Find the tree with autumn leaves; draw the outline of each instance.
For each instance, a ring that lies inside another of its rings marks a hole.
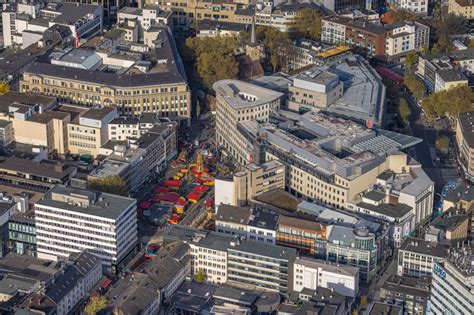
[[[219,36],[215,37],[192,37],[188,38],[182,48],[183,59],[192,67],[192,74],[197,81],[202,83],[204,87],[211,88],[213,83],[223,79],[233,79],[237,78],[238,70],[238,64],[235,58],[234,52],[238,45],[239,39],[234,36]]]

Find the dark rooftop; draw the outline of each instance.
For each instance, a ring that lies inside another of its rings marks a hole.
[[[195,282],[184,282],[173,296],[172,302],[178,309],[183,310],[194,312],[194,314],[201,314],[201,312],[211,305],[211,301],[214,293],[217,288],[213,286],[208,284],[199,284]]]
[[[117,108],[113,107],[104,107],[100,109],[98,109],[92,108],[83,113],[80,117],[91,119],[101,120],[102,119]]]
[[[411,211],[412,211],[412,207],[409,206],[405,204],[400,203],[395,205],[385,203],[377,205],[378,206],[371,204],[362,202],[357,204],[357,207],[368,209],[371,211],[394,218],[400,218],[404,216]]]
[[[186,83],[186,75],[177,50],[173,37],[166,28],[162,28],[158,35],[158,40],[163,43],[162,47],[158,47],[146,56],[151,59],[167,59],[165,67],[167,71],[133,74],[121,74],[99,71],[93,71],[51,64],[49,60],[44,55],[41,61],[34,62],[26,68],[25,72],[39,75],[40,76],[48,76],[60,78],[71,79],[109,86],[116,87],[126,87],[149,86],[164,84],[175,84]]]
[[[363,30],[369,33],[377,35],[382,35],[388,32],[389,30],[383,27],[370,22],[363,21],[357,20],[352,20],[351,18],[339,16],[331,16],[323,18],[324,20],[331,21],[336,23],[341,24],[357,29]]]
[[[8,112],[8,108],[14,103],[28,105],[42,105],[43,107],[47,107],[56,102],[56,98],[37,94],[29,93],[24,93],[18,92],[10,91],[0,97],[0,112]]]
[[[146,306],[150,305],[152,301],[157,299],[158,295],[158,289],[154,282],[155,281],[146,275],[138,273],[129,273],[125,278],[118,281],[115,288],[108,292],[108,297],[115,293],[111,299],[111,302],[116,310],[123,314],[140,314],[145,310]]]
[[[70,116],[70,114],[65,112],[57,111],[47,111],[45,112],[36,114],[31,117],[30,121],[42,124],[46,124],[50,122],[51,120],[56,119],[63,120]]]
[[[85,275],[89,272],[99,264],[101,263],[101,259],[99,257],[92,254],[86,250],[85,250],[78,253],[73,253],[69,258],[73,263],[74,267],[83,275]]]
[[[89,14],[93,13],[97,10],[98,6],[96,5],[92,5],[81,3],[60,3],[58,7],[54,8],[53,11],[62,13],[54,19],[54,22],[61,24],[72,25]]]
[[[139,138],[136,140],[135,144],[136,144],[141,148],[147,148],[156,141],[157,138],[161,138],[162,137],[162,133],[166,130],[167,126],[162,125],[158,125],[153,127],[144,134]]]
[[[280,216],[279,225],[280,226],[288,226],[292,227],[296,229],[300,229],[308,231],[312,233],[317,232],[321,232],[325,230],[325,226],[323,225],[319,222],[308,220],[297,218],[286,216]]]
[[[394,172],[389,170],[387,170],[383,172],[377,176],[377,180],[378,179],[386,181],[390,179],[394,176]]]
[[[134,125],[139,123],[139,118],[130,116],[123,116],[115,118],[108,124],[125,125]]]
[[[24,174],[36,175],[37,176],[62,181],[66,179],[68,175],[71,175],[74,171],[74,167],[61,167],[62,163],[44,160],[40,162],[36,162],[31,160],[18,158],[13,156],[11,157],[0,157],[0,169],[17,172]]]
[[[463,7],[470,7],[474,6],[474,2],[473,4],[472,0],[455,0],[457,4]]]
[[[401,313],[402,312],[402,308],[403,307],[390,304],[388,304],[380,302],[373,302],[368,308],[367,312],[365,313],[368,315],[382,315],[380,314],[389,315],[397,315]]]
[[[7,53],[3,53],[4,57],[1,61],[2,66],[0,70],[0,80],[10,80],[9,76],[13,76],[13,79],[17,78],[23,70],[26,67],[38,57],[46,51],[47,51],[48,47],[39,47],[36,45],[31,45],[20,51],[11,52],[13,51],[9,49],[6,49]]]
[[[375,190],[371,190],[363,195],[363,197],[369,199],[373,201],[379,202],[383,200],[386,196],[386,194]]]
[[[389,291],[394,292],[399,292],[410,295],[422,297],[426,299],[430,297],[430,287],[431,279],[426,277],[418,278],[409,277],[405,276],[401,276],[393,274],[389,277],[385,283],[382,288]]]
[[[279,217],[280,215],[276,212],[270,210],[264,209],[253,209],[252,213],[249,218],[248,225],[251,226],[262,228],[270,230],[276,230],[278,226]]]
[[[315,294],[311,297],[311,301],[323,304],[336,305],[336,306],[343,305],[344,305],[346,298],[346,297],[328,288],[320,287],[319,286],[316,290]]]
[[[445,70],[441,70],[437,71],[437,75],[438,75],[442,78],[444,82],[463,81],[467,81],[468,79],[464,73],[457,69],[449,69]]]
[[[82,277],[82,276],[78,269],[70,265],[55,281],[54,285],[49,286],[49,287],[46,291],[46,295],[52,299],[55,303],[59,303],[74,287]]]
[[[467,201],[474,200],[474,187],[473,185],[465,184],[460,184],[454,189],[448,193],[444,200],[452,202],[458,202],[461,200]],[[472,136],[474,142],[474,132]]]
[[[458,210],[451,208],[445,212],[441,215],[436,217],[431,223],[431,225],[439,229],[441,229],[447,231],[452,231],[456,229],[462,224],[468,220],[468,215],[464,213],[459,213],[455,212]]]
[[[228,205],[223,204],[218,207],[217,213],[215,219],[221,221],[229,222],[234,223],[246,225],[248,222],[251,212],[249,207],[243,207]]]
[[[254,293],[243,291],[233,287],[223,285],[223,286],[218,287],[214,294],[214,299],[219,299],[224,301],[228,301],[232,303],[237,303],[240,305],[251,306],[258,300],[258,295]]]
[[[418,253],[424,255],[432,256],[442,258],[446,257],[448,253],[449,246],[445,244],[435,242],[427,241],[423,239],[408,237],[403,243],[400,248],[400,250],[405,250],[405,251]]]

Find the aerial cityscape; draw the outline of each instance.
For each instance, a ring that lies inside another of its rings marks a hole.
[[[474,315],[474,0],[173,0],[2,0],[0,7],[0,314],[11,315],[445,315]]]

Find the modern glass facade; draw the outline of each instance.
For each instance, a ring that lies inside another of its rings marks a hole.
[[[36,229],[34,220],[15,220],[15,216],[8,222],[8,248],[9,250],[18,254],[27,255],[36,257]]]

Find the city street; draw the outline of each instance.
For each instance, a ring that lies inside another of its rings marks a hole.
[[[214,149],[214,122],[212,116],[205,119],[195,120],[189,128],[184,131],[188,143],[192,144],[198,141],[199,146],[189,151],[188,163],[194,163],[197,158],[197,154],[202,147],[211,149],[215,155]],[[196,226],[202,222],[207,216],[207,212],[204,206],[206,200],[214,197],[214,187],[210,187],[207,192],[198,203],[188,205],[183,220],[178,224],[189,226]],[[148,183],[139,191],[135,195],[138,204],[143,201],[149,201],[153,199],[153,190],[156,185],[164,180],[172,177],[180,171],[180,167],[172,168],[170,164],[161,175],[154,180]],[[139,236],[142,243],[161,243],[163,228],[152,225],[147,222],[143,218],[139,220]],[[191,180],[181,189],[184,196],[193,189],[190,186]]]
[[[446,127],[447,123],[442,121],[435,123],[427,123],[422,113],[421,108],[418,106],[412,96],[407,92],[403,92],[402,96],[405,98],[410,106],[412,113],[410,121],[410,125],[412,130],[412,135],[423,140],[423,141],[415,146],[416,160],[422,164],[423,168],[428,175],[435,183],[435,191],[440,192],[448,180],[460,177],[452,174],[452,170],[453,166],[451,166],[449,172],[445,172],[440,162],[436,160],[436,142],[439,130],[450,137],[452,144],[454,140],[453,133]],[[457,165],[453,167],[457,169]],[[450,174],[447,177],[446,174]]]

